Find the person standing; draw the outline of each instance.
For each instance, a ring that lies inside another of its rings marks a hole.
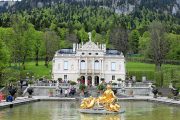
[[[68,90],[66,89],[65,89],[65,96],[66,98],[68,94]]]
[[[61,96],[62,95],[63,91],[61,87],[60,92]]]
[[[0,92],[0,103],[4,98],[4,96],[2,92]]]

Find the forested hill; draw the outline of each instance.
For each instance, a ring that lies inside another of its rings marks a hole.
[[[125,54],[139,54],[143,57],[152,59],[150,48],[150,44],[152,39],[156,38],[152,32],[156,26],[163,29],[157,31],[164,32],[160,38],[167,41],[164,42],[169,46],[162,49],[168,48],[163,56],[166,59],[180,60],[180,18],[178,15],[180,0],[22,0],[21,2],[17,2],[9,8],[7,12],[0,13],[0,38],[9,49],[12,62],[22,61],[23,65],[27,58],[39,59],[37,57],[46,58],[46,61],[51,61],[55,51],[61,48],[71,48],[73,42],[84,42],[88,41],[88,32],[92,32],[92,38],[94,42],[105,43],[109,49],[116,49],[123,52]],[[162,45],[159,46],[167,46],[162,41]],[[177,10],[173,10],[175,5]],[[153,30],[151,30],[151,25]]]
[[[51,6],[57,3],[64,2],[70,4],[77,4],[83,6],[87,6],[91,5],[99,7],[101,6],[107,7],[114,10],[118,13],[126,13],[124,14],[130,13],[135,10],[141,9],[144,7],[157,12],[157,11],[160,12],[173,14],[179,16],[180,12],[180,0],[23,0],[20,2],[16,2],[15,6],[11,4],[15,4],[11,2],[4,4],[4,8],[1,4],[0,10],[3,11],[3,9],[1,8],[7,9],[13,11],[18,10],[22,10],[35,8],[39,7],[38,8],[47,6]]]

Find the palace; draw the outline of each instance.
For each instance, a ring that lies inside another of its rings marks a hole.
[[[73,48],[71,49],[61,49],[56,52],[53,59],[52,72],[52,77],[54,80],[58,80],[58,78],[61,78],[66,81],[70,81],[69,80],[77,82],[78,77],[79,78],[83,79],[82,80],[81,82],[85,83],[87,85],[92,85],[94,86],[99,84],[102,77],[103,78],[104,78],[106,83],[111,82],[116,82],[117,84],[117,79],[122,78],[120,79],[125,80],[125,62],[124,55],[120,52],[116,50],[112,49],[106,49],[106,45],[104,44],[95,44],[91,39],[91,33],[89,33],[89,41],[84,44],[73,44]]]

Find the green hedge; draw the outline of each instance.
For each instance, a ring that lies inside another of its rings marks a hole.
[[[180,83],[180,69],[175,69],[169,68],[171,69],[166,69],[159,72],[151,71],[128,71],[127,74],[128,77],[132,76],[136,76],[136,81],[140,82],[141,80],[142,82],[142,76],[146,76],[147,81],[148,80],[152,80],[159,86],[169,86],[169,83],[173,80],[179,81],[177,82]],[[180,87],[180,85],[177,86]]]
[[[136,76],[136,81],[142,81],[142,76],[146,76],[146,80],[154,80],[154,71],[128,71],[128,73],[127,73],[129,77],[132,76]]]
[[[154,78],[157,85],[159,86],[163,86],[164,82],[164,73],[161,71],[157,72],[154,73]]]

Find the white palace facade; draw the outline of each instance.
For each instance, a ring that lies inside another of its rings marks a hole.
[[[91,36],[90,34],[89,41],[84,44],[83,43],[79,44],[73,44],[73,48],[71,49],[61,49],[56,52],[53,59],[52,66],[52,77],[54,80],[58,80],[58,78],[62,78],[62,80],[67,81],[73,81],[77,82],[78,77],[79,78],[83,79],[82,80],[81,82],[85,83],[87,85],[92,85],[94,86],[99,84],[102,77],[103,78],[104,78],[106,83],[111,82],[116,82],[117,84],[117,79],[122,78],[120,79],[125,80],[125,61],[124,57],[122,53],[116,50],[112,49],[106,49],[106,45],[104,44],[95,44],[95,43],[91,41]]]

